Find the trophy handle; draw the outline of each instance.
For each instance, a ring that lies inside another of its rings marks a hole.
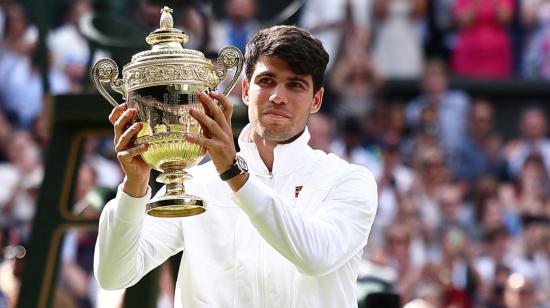
[[[241,51],[237,48],[232,46],[228,46],[223,48],[219,53],[217,58],[217,62],[222,68],[216,72],[220,82],[226,78],[228,69],[235,68],[235,72],[233,77],[225,89],[223,93],[224,95],[228,95],[234,88],[242,70],[244,57]]]
[[[109,82],[112,89],[122,94],[124,99],[125,96],[122,79],[117,79],[119,71],[116,63],[111,59],[105,58],[97,61],[93,66],[91,71],[92,73],[92,78],[96,87],[100,93],[109,103],[115,107],[119,105],[116,101],[107,91],[104,87],[102,83],[105,82]]]

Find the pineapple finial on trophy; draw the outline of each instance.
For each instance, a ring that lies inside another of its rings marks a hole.
[[[172,12],[173,14],[173,9],[170,8],[166,6],[164,6],[164,8],[159,12],[161,12],[160,25],[160,29],[165,30],[167,30],[173,28],[173,18],[171,14]]]

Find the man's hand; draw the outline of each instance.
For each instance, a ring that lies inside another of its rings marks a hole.
[[[125,103],[114,108],[109,116],[109,120],[114,127],[114,138],[115,150],[117,154],[117,158],[125,174],[122,188],[124,192],[133,197],[141,197],[145,195],[147,188],[151,167],[139,156],[148,149],[148,144],[144,144],[139,146],[134,146],[133,140],[142,127],[142,123],[138,122],[131,125],[132,121],[137,114],[137,110],[133,108],[129,108],[127,104]]]
[[[204,113],[194,109],[190,109],[190,114],[210,133],[207,137],[191,136],[186,137],[188,141],[206,147],[219,175],[233,166],[236,153],[231,124],[231,118],[233,111],[233,107],[231,103],[225,95],[214,92],[210,92],[210,94],[200,93],[197,96],[204,107],[205,111]],[[244,174],[235,177],[227,182],[234,191],[238,190],[247,180],[249,174]]]
[[[202,92],[197,95],[205,110],[204,113],[192,108],[189,113],[210,133],[208,137],[188,136],[188,141],[201,145],[206,147],[216,168],[218,173],[222,173],[231,167],[236,156],[236,150],[234,144],[231,123],[231,118],[233,111],[233,107],[226,96],[213,92],[208,95]],[[216,99],[220,103],[219,107],[216,101]]]

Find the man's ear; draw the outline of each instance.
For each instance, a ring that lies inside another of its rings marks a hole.
[[[243,78],[242,81],[242,99],[244,104],[248,106],[248,98],[249,84],[246,78]]]
[[[321,107],[323,99],[324,89],[323,87],[320,87],[314,95],[313,97],[313,101],[310,108],[310,113],[315,113],[319,111]]]

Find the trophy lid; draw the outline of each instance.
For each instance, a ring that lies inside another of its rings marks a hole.
[[[123,67],[123,79],[127,90],[169,83],[180,83],[203,84],[209,87],[215,87],[220,81],[220,76],[216,72],[212,62],[204,56],[202,52],[196,50],[183,48],[182,44],[186,44],[190,37],[178,29],[174,28],[174,24],[172,14],[173,10],[166,6],[161,10],[160,27],[151,33],[146,38],[146,42],[151,45],[151,50],[142,51],[132,56],[131,62],[127,64]]]
[[[182,44],[186,43],[189,37],[181,31],[173,27],[172,9],[165,7],[161,10],[160,28],[154,31],[145,40],[152,46],[150,50],[139,52],[132,57],[131,62],[123,66],[122,73],[122,79],[117,79],[119,72],[118,67],[112,59],[99,59],[92,68],[93,81],[100,92],[114,107],[118,105],[115,99],[111,97],[101,83],[110,82],[111,88],[120,93],[127,99],[132,96],[132,91],[150,87],[178,85],[188,93],[196,93],[207,89],[215,90],[220,83],[225,80],[229,69],[235,69],[234,75],[225,88],[224,94],[228,94],[233,88],[238,80],[243,64],[243,56],[239,48],[228,46],[221,49],[216,60],[217,66],[215,67],[212,61],[206,58],[203,53],[196,50],[183,48]]]

